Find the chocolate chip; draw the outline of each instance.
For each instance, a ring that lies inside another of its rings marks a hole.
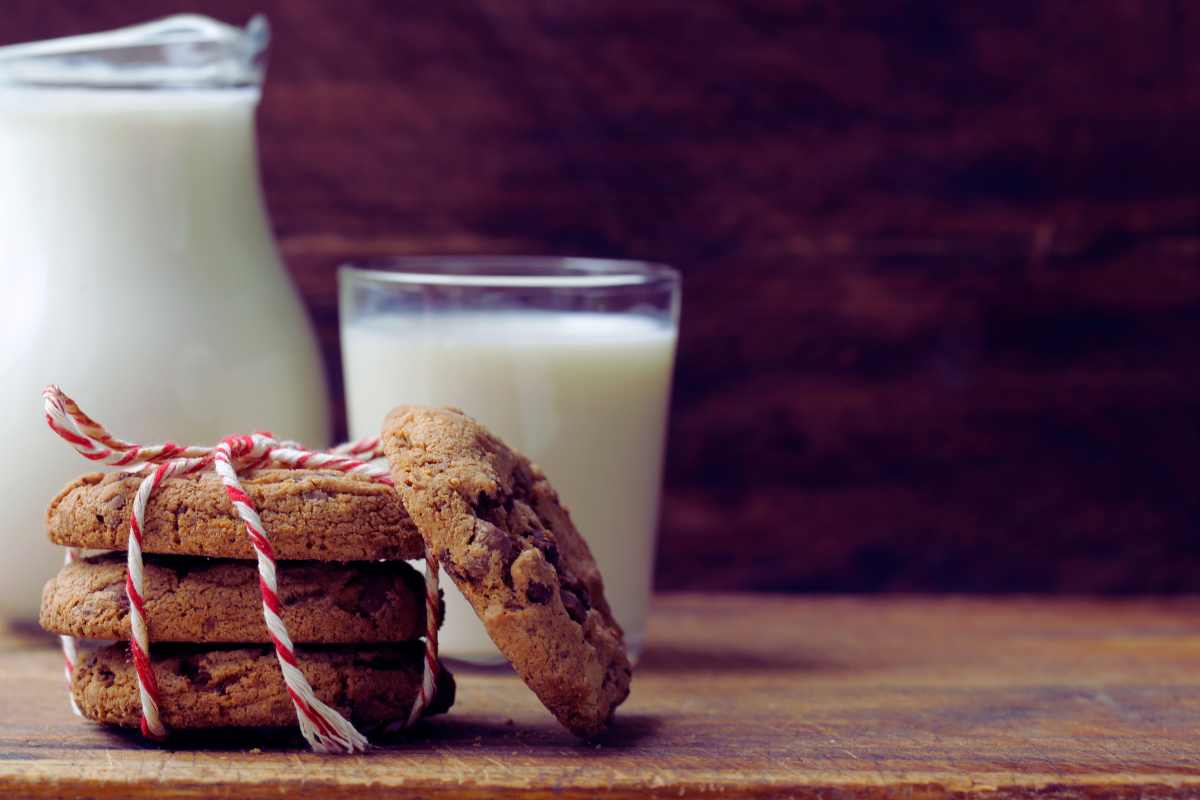
[[[552,534],[544,531],[536,530],[530,534],[530,539],[536,548],[541,551],[547,562],[552,565],[557,566],[559,558],[556,542]]]
[[[543,604],[547,602],[551,595],[551,591],[549,587],[544,584],[536,582],[530,582],[527,589],[526,596],[529,601],[536,604]]]
[[[302,498],[307,501],[313,502],[326,500],[331,496],[322,490],[317,489],[307,491],[302,494]]]
[[[207,686],[212,683],[212,675],[202,666],[197,658],[183,658],[180,664],[180,672],[192,685]]]
[[[126,497],[122,494],[115,494],[106,504],[108,508],[116,510],[122,509],[126,503]]]
[[[560,570],[560,594],[563,604],[571,618],[577,622],[582,624],[590,607],[590,595],[586,587],[573,575],[565,570]]]
[[[590,595],[588,590],[584,584],[570,572],[565,569],[559,569],[560,582],[563,588],[567,589],[580,596],[584,603],[585,607],[590,607]]]
[[[474,506],[476,515],[482,518],[487,518],[489,513],[499,507],[500,503],[497,499],[481,491],[476,499]]]
[[[577,623],[582,624],[586,618],[587,607],[586,603],[579,595],[572,591],[563,587],[560,593],[561,600],[570,618]]]
[[[498,493],[490,495],[481,491],[477,496],[474,504],[475,516],[501,526],[507,526],[514,507],[514,495],[504,493],[497,489]]]
[[[485,547],[500,554],[505,570],[509,568],[519,553],[520,547],[512,536],[496,528],[491,528],[484,539]]]

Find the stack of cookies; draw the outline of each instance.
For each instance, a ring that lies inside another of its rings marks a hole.
[[[301,469],[262,469],[241,475],[242,485],[257,507],[275,550],[282,618],[295,644],[300,667],[318,698],[364,729],[405,719],[417,698],[422,678],[426,604],[422,577],[403,560],[423,558],[425,544],[394,489],[364,477],[338,472]],[[265,626],[254,551],[217,475],[207,472],[165,479],[149,498],[143,528],[144,602],[162,719],[168,729],[295,725],[295,714]],[[71,693],[84,716],[101,723],[137,727],[141,716],[137,678],[127,645],[130,629],[124,553],[108,552],[68,563],[44,588],[40,624],[51,633],[117,642],[80,657],[72,679]],[[125,551],[132,505],[142,477],[117,472],[87,474],[68,485],[51,503],[47,513],[48,535],[55,544],[88,550]],[[446,712],[454,698],[454,679],[442,667],[434,701],[425,713]]]
[[[256,469],[239,477],[275,552],[280,618],[296,645],[297,662],[317,698],[362,730],[407,720],[422,694],[427,621],[425,581],[404,560],[435,558],[465,596],[505,658],[562,725],[582,738],[603,732],[629,693],[632,672],[620,627],[607,603],[602,578],[589,549],[543,471],[471,418],[454,409],[398,407],[384,421],[381,441],[395,487],[353,473],[315,469]],[[258,522],[240,519],[220,478],[210,470],[162,479],[149,497],[141,521],[144,620],[148,628],[151,664],[158,693],[158,713],[166,729],[292,726],[296,714],[263,615],[264,601],[276,608],[268,586],[260,592],[260,576],[246,530]],[[71,678],[71,694],[83,715],[102,723],[134,727],[143,722],[138,673],[130,659],[131,612],[126,587],[130,518],[143,478],[128,472],[86,474],[61,491],[47,510],[48,535],[55,544],[105,553],[69,562],[44,590],[41,621],[46,630],[71,637],[117,641],[77,661]],[[428,714],[446,711],[454,700],[454,680],[442,666]],[[88,458],[106,451],[55,425],[54,412],[66,413],[49,398],[47,416],[52,427]]]

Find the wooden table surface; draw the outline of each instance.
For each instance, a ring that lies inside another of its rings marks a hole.
[[[582,744],[563,732],[512,675],[459,672],[459,698],[453,712],[357,757],[317,757],[290,739],[235,738],[177,740],[170,749],[145,744],[134,736],[111,733],[70,716],[63,694],[59,654],[44,639],[13,631],[0,638],[0,720],[0,796],[187,797],[371,796],[564,797],[786,796],[809,797],[1200,797],[1200,599],[1064,600],[1055,599],[815,598],[674,595],[658,598],[650,643],[614,730],[599,743]]]

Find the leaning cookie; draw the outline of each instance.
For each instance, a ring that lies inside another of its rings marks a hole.
[[[281,615],[293,641],[331,644],[411,641],[426,634],[425,590],[422,576],[405,562],[282,562],[277,563]],[[145,616],[152,642],[239,643],[269,643],[271,639],[264,622],[258,572],[254,562],[175,556],[146,556],[143,571]],[[126,563],[123,554],[106,554],[69,563],[45,585],[39,623],[46,631],[85,638],[120,640],[130,636],[129,605],[125,589]]]
[[[454,410],[401,407],[391,411],[384,424],[383,441],[397,489],[431,551],[469,601],[501,652],[563,725],[579,736],[591,736],[605,729],[616,707],[628,696],[631,671],[621,631],[605,600],[601,576],[588,548],[543,473],[468,416]]]
[[[422,539],[392,488],[362,476],[331,471],[262,469],[240,477],[242,485],[257,507],[278,558],[330,561],[415,559],[423,557]],[[215,473],[208,471],[165,479],[150,497],[145,514],[142,546],[143,552],[251,559],[255,557],[243,525],[228,501],[223,484]],[[103,550],[124,550],[127,545],[132,504],[142,478],[124,472],[86,474],[65,487],[51,503],[45,516],[50,541],[60,545]]]
[[[296,714],[272,649],[266,646],[225,649],[202,649],[181,645],[156,646],[152,663],[158,687],[163,722],[169,729],[278,726],[293,726]],[[300,667],[317,696],[360,727],[405,719],[415,702],[422,679],[423,645],[417,641],[404,644],[369,648],[296,648]],[[79,662],[72,681],[72,695],[84,716],[100,723],[136,727],[141,717],[137,677],[124,643],[107,646]],[[443,713],[453,704],[455,691],[454,678],[442,667],[435,699],[424,715]]]

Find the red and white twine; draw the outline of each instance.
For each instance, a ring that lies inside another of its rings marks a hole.
[[[78,658],[76,641],[74,637],[66,635],[60,635],[60,640],[64,657],[65,667],[65,675],[68,692],[68,697],[71,709],[74,714],[82,717],[82,712],[75,701],[72,689],[73,675]],[[71,547],[65,548],[64,565],[70,564],[79,558],[79,549]]]
[[[329,452],[310,451],[292,442],[278,440],[266,433],[227,437],[214,447],[182,446],[170,442],[146,447],[116,438],[86,414],[59,387],[51,385],[42,392],[47,425],[87,459],[145,474],[132,505],[128,545],[126,590],[130,603],[130,648],[138,680],[143,734],[156,739],[167,735],[159,711],[159,693],[150,657],[150,643],[145,615],[142,540],[146,505],[155,489],[168,477],[193,473],[212,467],[221,479],[230,502],[243,522],[257,559],[264,618],[302,733],[313,749],[322,752],[354,752],[364,750],[369,742],[344,717],[317,698],[299,666],[294,646],[282,619],[276,574],[276,560],[268,535],[249,495],[242,488],[237,473],[269,465],[291,468],[321,468],[362,475],[386,485],[393,485],[388,469],[367,463],[383,454],[377,437],[342,445]],[[438,567],[432,553],[426,552],[425,586],[427,623],[422,684],[404,726],[414,723],[434,697],[437,672]],[[68,687],[77,662],[75,639],[62,636]],[[67,549],[66,562],[78,557],[76,550]],[[79,713],[72,697],[72,710]]]

